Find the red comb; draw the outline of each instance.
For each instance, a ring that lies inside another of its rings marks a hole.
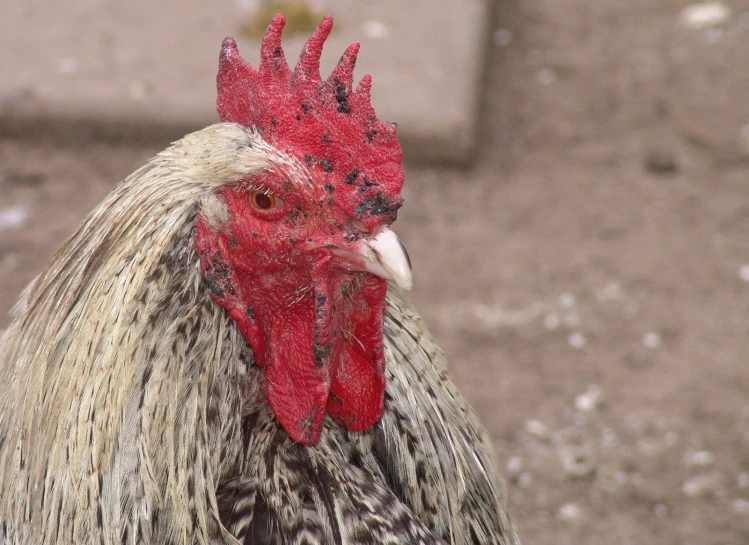
[[[217,108],[221,120],[254,127],[266,141],[304,161],[308,167],[321,173],[323,183],[331,183],[337,190],[335,197],[339,205],[349,208],[367,225],[372,226],[387,217],[392,220],[401,201],[400,192],[403,181],[401,148],[397,141],[395,125],[378,120],[370,101],[371,76],[364,76],[354,92],[353,87],[353,73],[360,43],[354,42],[347,48],[327,80],[321,81],[319,69],[323,45],[330,33],[333,23],[332,17],[326,16],[307,41],[294,70],[289,69],[281,44],[281,35],[286,18],[279,14],[271,22],[262,43],[260,66],[256,69],[240,57],[235,40],[227,37],[222,43],[217,80],[218,91]]]

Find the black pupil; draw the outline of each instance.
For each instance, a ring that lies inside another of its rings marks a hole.
[[[268,209],[272,206],[272,202],[270,196],[266,194],[262,193],[257,193],[255,199],[256,204],[259,208],[264,209]]]

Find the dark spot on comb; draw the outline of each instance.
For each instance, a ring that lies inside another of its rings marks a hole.
[[[341,113],[348,114],[352,111],[348,100],[348,95],[345,86],[341,84],[340,80],[337,78],[334,79],[335,91],[335,97],[338,104],[337,110]]]
[[[334,187],[330,182],[326,182],[324,185],[325,190],[330,194],[332,194],[333,193],[335,189]]]
[[[299,211],[295,210],[296,211],[292,211],[289,215],[289,222],[293,225],[295,224],[297,220],[299,215]]]
[[[363,176],[363,181],[365,186],[369,187],[373,186],[377,186],[380,185],[380,184],[372,180],[368,177],[367,176]]]
[[[302,108],[304,114],[308,114],[312,108],[309,103],[304,102],[301,104],[301,108]]]
[[[252,319],[254,320],[255,316],[254,308],[251,306],[247,306],[246,310],[246,314]]]
[[[285,191],[290,191],[292,188],[293,190],[293,185],[289,180],[285,179],[284,180],[284,187]]]
[[[253,232],[252,234],[253,238],[258,238],[259,236],[257,232]]]
[[[297,204],[296,206],[296,210],[301,212],[302,208],[301,204]]]
[[[291,237],[288,240],[288,242],[292,245],[294,245],[296,242],[295,238]]]
[[[366,131],[365,135],[367,139],[367,141],[371,143],[374,139],[378,131],[375,129],[369,129],[371,130]]]
[[[323,159],[325,160],[320,160],[319,163],[322,169],[326,172],[332,172],[333,168],[330,159]]]
[[[323,142],[329,143],[332,141],[328,133],[323,133],[322,137],[321,138]]]
[[[334,206],[334,201],[332,199],[328,199],[327,203],[328,203],[329,206]]]
[[[282,52],[282,48],[280,46],[276,46],[273,51],[273,53],[274,57],[278,57],[280,56]]]
[[[270,118],[270,122],[273,127],[277,126],[278,122],[274,116],[271,116]]]
[[[310,154],[305,154],[304,157],[304,161],[307,167],[311,167],[313,158],[312,157]]]
[[[399,202],[391,203],[389,197],[382,192],[378,192],[376,196],[364,200],[357,206],[356,211],[357,214],[360,218],[366,214],[377,215],[394,215],[403,203]]]
[[[355,167],[346,177],[344,181],[345,181],[345,183],[350,185],[354,184],[359,175],[359,170]]]
[[[301,119],[301,117],[298,113],[295,117],[297,121],[300,121]]]
[[[239,245],[238,244],[236,237],[233,235],[231,235],[229,239],[229,243],[231,247],[235,248]]]

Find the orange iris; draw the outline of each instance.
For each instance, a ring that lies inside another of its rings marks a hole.
[[[269,210],[275,208],[277,204],[277,197],[272,193],[263,189],[255,189],[250,192],[251,203],[254,207],[261,210]]]

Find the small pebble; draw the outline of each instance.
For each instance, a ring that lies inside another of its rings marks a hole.
[[[576,522],[582,519],[582,510],[577,504],[573,503],[569,503],[560,507],[557,513],[557,519],[568,522]]]
[[[26,207],[21,205],[20,205],[0,210],[0,231],[7,229],[14,229],[19,228],[24,225],[28,217],[28,211]]]
[[[698,468],[710,467],[714,464],[715,458],[713,453],[709,451],[704,450],[688,453],[685,457],[685,463],[687,467]]]
[[[731,13],[730,9],[724,2],[701,2],[690,5],[683,9],[679,17],[681,24],[685,27],[694,30],[699,30],[726,23],[730,17]]]
[[[564,310],[569,310],[576,306],[577,301],[575,295],[569,292],[565,292],[559,296],[558,301],[558,306]]]
[[[686,496],[692,498],[701,497],[715,494],[718,488],[720,479],[716,473],[707,473],[693,477],[684,482],[682,486],[682,493]]]
[[[659,348],[662,344],[662,339],[659,333],[655,332],[648,332],[643,335],[642,342],[643,345],[648,348],[653,349]]]
[[[518,476],[521,472],[523,468],[523,464],[522,459],[518,456],[511,456],[507,461],[506,468],[508,476],[513,477]]]
[[[740,498],[733,501],[732,506],[735,511],[740,514],[745,515],[749,515],[749,501],[744,499]]]
[[[568,339],[568,343],[571,347],[579,350],[583,348],[587,344],[587,339],[581,334],[576,332],[569,335]]]
[[[575,397],[575,407],[578,411],[587,412],[591,412],[597,409],[604,399],[603,390],[597,384],[592,384],[587,387],[586,392]]]
[[[549,330],[555,330],[559,327],[560,323],[560,317],[556,314],[552,313],[545,316],[544,321],[544,327]]]
[[[525,431],[531,435],[536,437],[543,438],[548,437],[549,433],[549,429],[546,424],[539,420],[532,419],[527,421],[525,425]]]
[[[746,282],[749,282],[749,264],[740,267],[739,274],[741,279]]]

